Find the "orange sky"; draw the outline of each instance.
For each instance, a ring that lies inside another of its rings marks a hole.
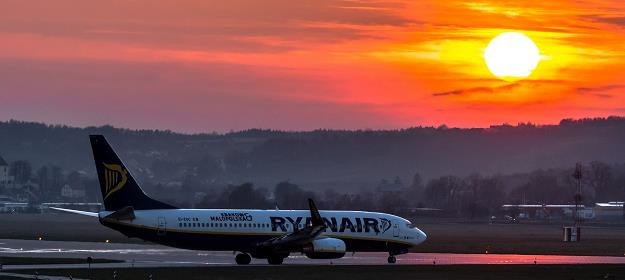
[[[322,128],[393,128],[426,125],[481,127],[492,124],[525,122],[554,123],[561,119],[615,115],[625,115],[625,17],[625,5],[617,1],[438,1],[279,0],[189,1],[47,1],[17,1],[3,1],[0,19],[0,119],[31,120],[84,126],[106,124],[135,128],[158,128],[189,132],[229,131],[256,127],[295,130]],[[529,78],[515,82],[501,81],[489,72],[483,60],[483,51],[493,37],[504,31],[522,31],[536,42],[542,58],[537,68]]]

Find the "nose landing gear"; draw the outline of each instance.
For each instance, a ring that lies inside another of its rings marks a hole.
[[[388,259],[387,260],[389,264],[393,264],[396,263],[396,257],[393,255],[389,255]]]
[[[237,254],[235,258],[236,263],[240,265],[245,265],[250,264],[251,260],[251,258],[249,254],[245,253],[239,253],[241,254]]]

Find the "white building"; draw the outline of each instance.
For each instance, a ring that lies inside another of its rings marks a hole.
[[[84,188],[72,188],[70,185],[66,184],[62,187],[61,192],[61,196],[67,198],[83,198],[86,196],[86,192]]]
[[[595,203],[595,211],[597,218],[602,219],[623,219],[623,206],[624,202],[609,202],[605,203]]]

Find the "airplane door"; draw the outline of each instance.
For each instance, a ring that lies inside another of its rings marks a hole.
[[[160,236],[164,236],[166,233],[166,221],[165,217],[161,216],[159,216],[157,222],[157,235]]]
[[[399,228],[398,224],[394,224],[393,227],[393,236],[395,237],[399,237]]]

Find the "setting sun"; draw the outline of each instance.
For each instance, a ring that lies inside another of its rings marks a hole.
[[[485,50],[484,54],[484,58],[488,68],[493,75],[505,80],[516,80],[528,77],[537,66],[540,59],[539,49],[536,45],[529,37],[522,33],[516,32],[505,32],[495,37],[489,44]]]

